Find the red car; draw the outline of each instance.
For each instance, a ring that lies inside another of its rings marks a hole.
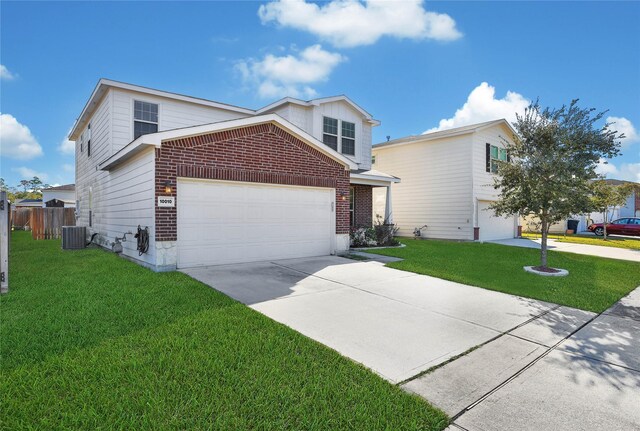
[[[621,218],[608,223],[606,227],[607,234],[616,234],[623,235],[640,236],[640,218],[634,217],[628,218]],[[588,230],[593,232],[596,236],[602,236],[604,233],[603,222],[589,225]]]

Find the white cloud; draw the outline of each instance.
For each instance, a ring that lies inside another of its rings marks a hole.
[[[640,184],[640,163],[625,163],[620,166],[619,171],[619,175],[618,179],[630,181],[639,182]]]
[[[39,172],[33,169],[24,166],[22,167],[18,167],[12,168],[12,171],[16,172],[20,175],[21,179],[31,179],[36,176],[42,181],[44,182],[48,179],[49,175],[43,172]]]
[[[440,130],[448,129],[503,118],[510,122],[516,121],[516,113],[523,113],[525,109],[531,102],[520,94],[512,91],[508,91],[505,97],[500,99],[495,99],[495,87],[491,86],[488,83],[484,82],[472,90],[463,106],[456,111],[453,117],[440,120],[438,127],[431,128],[422,133],[428,133]]]
[[[63,171],[67,173],[75,173],[75,166],[71,164],[63,164],[62,167]]]
[[[607,178],[612,179],[626,180],[629,181],[640,182],[640,163],[622,163],[618,168],[610,161],[606,164],[604,159],[600,159],[596,171],[598,174],[603,175]]]
[[[619,134],[620,132],[626,136],[621,141],[623,147],[639,142],[640,142],[640,135],[639,135],[631,121],[624,117],[615,117],[611,116],[606,119],[606,123],[614,123],[609,127],[613,130],[617,130]]]
[[[263,24],[274,22],[284,27],[290,27],[311,33],[339,47],[352,47],[372,44],[385,35],[403,39],[433,39],[443,41],[455,40],[463,36],[457,29],[455,22],[449,15],[426,11],[421,0],[390,1],[372,0],[336,0],[320,5],[302,0],[277,0],[260,6],[258,14]]]
[[[618,173],[617,167],[612,163],[601,157],[596,168],[596,172],[597,174],[606,176],[610,178]]]
[[[66,136],[63,138],[58,146],[58,151],[63,154],[68,155],[74,155],[75,153],[75,142],[71,141],[67,138],[71,131],[71,129],[70,129]]]
[[[0,114],[0,152],[2,156],[22,160],[28,160],[43,155],[43,149],[32,134],[28,127],[18,122],[16,118],[9,114]]]
[[[238,62],[235,67],[241,74],[245,83],[256,87],[260,97],[267,98],[284,97],[284,96],[313,98],[317,93],[310,84],[326,81],[333,70],[338,64],[346,60],[341,54],[326,51],[319,45],[313,45],[300,52],[298,56],[291,55],[279,56],[268,54],[261,60],[249,59]]]
[[[5,80],[13,80],[16,76],[15,74],[9,71],[7,67],[1,64],[0,65],[0,79]]]

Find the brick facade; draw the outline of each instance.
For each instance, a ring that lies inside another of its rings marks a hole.
[[[372,187],[365,185],[353,185],[355,198],[354,213],[354,227],[372,227]]]
[[[341,234],[349,233],[349,202],[340,198],[349,194],[349,171],[340,163],[322,153],[274,124],[264,124],[163,142],[161,148],[156,149],[156,163],[155,172],[156,196],[176,196],[176,206],[179,199],[179,188],[176,177],[181,177],[304,186],[336,188],[336,233]],[[161,208],[155,206],[156,241],[177,241],[177,207]],[[171,183],[172,191],[169,195],[165,193],[165,183],[168,179]]]

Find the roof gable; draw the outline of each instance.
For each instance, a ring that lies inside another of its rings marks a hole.
[[[285,104],[293,104],[306,107],[311,107],[334,102],[344,102],[357,112],[368,122],[376,126],[381,123],[377,120],[373,119],[372,115],[358,105],[345,95],[339,95],[337,96],[333,96],[321,98],[313,99],[306,101],[290,97],[286,97],[264,107],[257,110],[256,114],[266,113],[270,112]]]

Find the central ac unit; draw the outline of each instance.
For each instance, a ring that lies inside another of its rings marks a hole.
[[[65,250],[82,249],[86,247],[86,226],[62,226],[62,248]]]

